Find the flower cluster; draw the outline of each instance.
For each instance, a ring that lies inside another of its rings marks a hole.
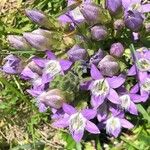
[[[133,124],[126,119],[127,114],[138,115],[136,103],[145,102],[149,99],[150,93],[150,52],[148,48],[143,47],[136,50],[132,45],[130,59],[133,64],[126,62],[126,58],[125,51],[132,42],[131,37],[133,37],[133,43],[137,41],[136,35],[139,35],[138,39],[142,36],[141,32],[149,32],[144,24],[146,20],[146,13],[149,12],[150,4],[141,4],[141,0],[105,0],[105,5],[101,5],[94,3],[89,0],[82,2],[74,0],[68,0],[68,6],[65,12],[56,19],[50,18],[42,12],[37,10],[26,10],[26,15],[34,22],[41,27],[29,33],[23,33],[23,36],[13,35],[8,35],[8,40],[13,48],[20,50],[27,50],[34,49],[42,55],[33,56],[27,61],[22,60],[16,56],[12,55],[7,56],[4,60],[4,64],[1,68],[1,71],[11,74],[18,74],[24,80],[30,83],[31,87],[26,91],[34,97],[40,111],[43,112],[50,108],[52,115],[51,117],[53,121],[52,126],[60,128],[68,128],[73,138],[76,142],[80,142],[84,136],[85,130],[93,134],[100,134],[101,130],[105,129],[107,134],[116,137],[121,133],[121,129],[125,128],[129,129],[133,128]],[[133,82],[127,80],[133,76],[135,77]],[[122,70],[122,63],[126,66]]]

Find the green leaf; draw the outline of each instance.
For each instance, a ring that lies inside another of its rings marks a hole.
[[[150,123],[150,117],[146,110],[145,111],[144,107],[140,104],[137,105],[138,111],[144,116],[142,117]]]

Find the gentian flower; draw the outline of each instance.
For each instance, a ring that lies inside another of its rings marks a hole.
[[[114,56],[115,57],[120,58],[123,54],[125,49],[124,48],[122,44],[118,42],[119,43],[113,43],[111,46],[110,51],[110,55]]]
[[[71,66],[72,64],[73,63],[68,60],[58,60],[54,54],[51,51],[47,51],[47,59],[44,59],[34,58],[33,61],[42,68],[43,73],[42,77],[45,82],[48,81],[49,81],[54,78],[57,74],[64,74],[64,72],[68,70]]]
[[[31,20],[37,24],[45,28],[46,28],[50,29],[54,27],[54,26],[50,21],[46,15],[42,12],[38,10],[34,10],[26,9],[25,12],[26,14],[29,18]]]
[[[80,60],[85,60],[87,56],[87,51],[79,46],[80,45],[74,45],[67,53],[68,56],[71,61],[74,62]]]
[[[90,59],[90,64],[94,64],[96,67],[100,61],[104,58],[105,54],[105,52],[101,49],[99,49]]]
[[[120,104],[119,97],[117,93],[114,89],[119,88],[125,81],[125,79],[123,75],[116,76],[109,78],[111,77],[104,78],[100,72],[96,67],[97,66],[93,65],[91,67],[91,76],[93,80],[87,82],[83,84],[81,84],[81,88],[85,89],[90,90],[92,95],[91,100],[91,104],[94,108],[98,108],[105,100],[106,98],[113,103],[118,104]]]
[[[19,74],[21,72],[22,68],[22,66],[21,59],[19,58],[14,55],[11,54],[9,55],[8,56],[4,58],[4,64],[0,69],[2,71],[9,74]]]
[[[42,34],[30,33],[24,33],[23,36],[30,45],[36,49],[44,51],[42,50],[46,50],[51,48],[51,40],[45,36],[41,35]]]
[[[7,38],[11,46],[15,48],[15,49],[22,50],[29,50],[31,48],[27,41],[21,36],[13,35],[9,35]]]
[[[125,17],[124,20],[125,18],[125,23],[126,27],[130,29],[130,30],[134,32],[138,32],[142,26],[143,24],[144,19],[141,13],[135,10],[131,11],[131,10],[130,10],[125,13]]]
[[[106,39],[106,38],[108,35],[107,28],[105,26],[101,26],[95,25],[97,26],[93,26],[91,29],[91,35],[94,40],[100,41]]]
[[[61,108],[64,102],[66,101],[64,95],[61,90],[57,89],[54,89],[50,90],[46,92],[45,91],[43,92],[36,98],[38,102],[43,103],[47,108],[48,106],[56,109],[57,109]]]
[[[65,113],[64,117],[59,119],[55,122],[53,124],[54,127],[63,128],[69,127],[69,130],[73,138],[76,142],[80,142],[84,134],[84,130],[86,130],[91,133],[95,134],[99,134],[100,132],[98,128],[95,124],[90,121],[89,120],[94,118],[96,114],[96,111],[91,109],[84,109],[80,111],[78,111],[73,107],[72,106],[67,104],[63,104],[63,109]]]
[[[122,9],[122,0],[108,0],[104,1],[107,3],[105,3],[106,9],[108,9],[111,14],[114,15],[118,14]]]
[[[118,115],[119,116],[114,116],[112,115],[111,117],[107,119],[105,123],[106,123],[106,132],[111,135],[115,137],[118,137],[119,133],[120,134],[122,126],[123,127],[129,129],[133,128],[133,126],[129,121],[124,118],[123,118]]]
[[[99,62],[98,67],[102,75],[106,76],[110,76],[111,77],[118,74],[120,69],[120,67],[116,59],[110,55],[107,55]]]
[[[114,29],[119,31],[123,29],[125,27],[124,20],[120,19],[118,19],[114,21]]]

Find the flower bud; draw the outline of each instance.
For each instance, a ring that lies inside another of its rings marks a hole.
[[[39,74],[37,75],[42,75],[42,70],[32,59],[32,61],[28,63],[25,67],[25,68],[29,68],[32,72]]]
[[[114,56],[115,57],[119,58],[123,55],[124,51],[124,48],[122,44],[118,42],[119,43],[115,43],[111,45],[110,51],[110,55]]]
[[[119,65],[114,57],[110,56],[111,55],[107,55],[99,62],[98,67],[102,74],[102,75],[111,77],[118,74],[118,73],[120,69]]]
[[[38,97],[38,101],[45,104],[47,106],[54,107],[52,108],[58,109],[62,107],[63,103],[64,101],[65,103],[65,99],[63,94],[61,90],[57,89],[54,89],[50,90],[48,92],[44,92],[40,95]]]
[[[83,3],[80,7],[80,11],[84,17],[88,24],[89,23],[90,25],[99,24],[97,23],[105,24],[109,22],[110,22],[111,18],[108,12],[106,12],[108,11],[104,9],[98,5],[91,3]]]
[[[145,28],[147,33],[149,33],[150,31],[150,23],[145,23]]]
[[[37,34],[44,36],[48,38],[52,38],[51,37],[53,33],[54,32],[52,32],[48,30],[40,29],[40,28],[33,31],[32,32],[32,33]]]
[[[138,32],[142,26],[143,24],[144,18],[143,18],[141,13],[137,11],[134,10],[134,11],[129,10],[125,15],[125,23],[126,27],[130,29],[130,30],[134,32]]]
[[[68,56],[71,61],[76,62],[74,61],[82,60],[86,59],[87,55],[87,54],[86,50],[77,45],[74,45],[67,53]]]
[[[125,26],[124,21],[121,19],[119,19],[115,21],[114,24],[114,29],[118,30],[122,30]]]
[[[33,33],[24,33],[23,36],[31,46],[39,50],[44,50],[51,49],[51,43],[50,39],[49,39],[46,37],[45,36]]]
[[[26,9],[28,10],[25,10],[27,16],[34,22],[43,27],[51,29],[52,28],[54,28],[54,25],[51,23],[50,22],[47,16],[42,12],[38,10],[32,10]]]
[[[108,9],[110,13],[110,14],[114,15],[118,14],[118,12],[122,10],[122,0],[106,0],[105,6],[106,4],[106,9]]]
[[[91,28],[91,34],[93,39],[99,41],[104,40],[107,36],[108,35],[107,28],[103,26],[95,26]]]
[[[92,56],[90,60],[90,64],[93,64],[97,66],[99,62],[103,59],[105,55],[104,50],[103,52],[100,48],[98,51],[99,52],[97,52]]]
[[[22,64],[20,59],[14,55],[11,54],[9,55],[8,56],[4,58],[4,64],[0,70],[1,70],[9,74],[17,74],[21,72],[22,68]]]
[[[13,35],[9,35],[7,38],[12,47],[14,47],[15,49],[22,50],[20,49],[25,50],[32,48],[30,46],[25,39],[21,36]]]

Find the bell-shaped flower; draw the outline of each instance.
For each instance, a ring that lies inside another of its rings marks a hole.
[[[21,37],[23,36],[14,35],[10,35],[7,37],[8,41],[13,48],[20,50],[29,50],[31,47],[25,39],[26,38]]]
[[[80,111],[78,111],[73,107],[72,106],[67,104],[63,104],[63,109],[65,113],[64,117],[63,117],[59,119],[55,122],[53,124],[54,127],[63,128],[64,128],[68,127],[71,134],[73,138],[76,142],[80,142],[84,134],[85,129],[86,130],[91,133],[94,134],[99,134],[100,132],[97,126],[92,122],[90,120],[94,118],[96,114],[96,111],[92,109],[84,109]]]
[[[99,70],[97,69],[95,65],[92,65],[91,68],[91,74],[92,80],[90,81],[88,81],[83,84],[81,84],[81,88],[86,89],[91,91],[91,104],[94,108],[98,108],[106,99],[106,98],[111,102],[115,104],[120,104],[119,97],[115,89],[120,87],[125,81],[125,76],[123,75],[116,76],[110,77],[103,77]]]
[[[106,123],[106,132],[111,135],[115,137],[118,137],[119,133],[120,134],[122,127],[128,129],[134,128],[133,127],[133,126],[129,121],[124,118],[117,116],[112,116],[114,115],[110,116],[111,117],[107,119],[105,123]]]
[[[17,57],[14,55],[11,54],[9,55],[8,56],[4,58],[4,64],[0,69],[0,71],[2,71],[9,74],[19,74],[22,70],[22,64],[21,59]]]

